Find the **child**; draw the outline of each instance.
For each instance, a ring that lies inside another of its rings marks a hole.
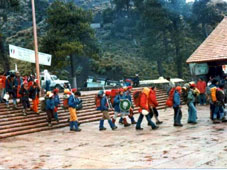
[[[25,117],[27,114],[27,108],[30,108],[29,95],[29,93],[28,82],[24,82],[19,92],[19,93],[21,96],[22,103],[23,107],[23,113]]]

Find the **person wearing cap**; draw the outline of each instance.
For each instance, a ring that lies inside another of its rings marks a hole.
[[[29,93],[28,82],[24,82],[19,92],[20,96],[21,94],[21,99],[23,107],[23,113],[25,117],[27,114],[27,109],[30,108],[29,95]]]
[[[15,76],[12,72],[10,75],[6,80],[5,86],[6,90],[6,93],[8,93],[10,97],[11,96],[13,98],[13,102],[14,108],[15,109],[17,108],[17,104],[16,100],[17,96],[17,89]],[[8,109],[9,107],[9,101],[6,101],[6,105]]]
[[[143,130],[143,128],[141,128],[141,124],[144,117],[145,116],[148,122],[149,126],[151,126],[153,130],[160,128],[154,123],[152,121],[149,114],[150,109],[149,106],[149,97],[150,89],[148,87],[144,87],[140,99],[140,104],[139,113],[140,113],[136,126],[136,130]]]
[[[70,131],[74,131],[78,132],[82,130],[79,127],[77,115],[76,111],[76,107],[79,103],[78,102],[75,98],[75,94],[77,91],[77,90],[75,87],[73,90],[72,88],[72,93],[69,98],[68,101],[69,110],[70,114]],[[75,128],[75,129],[73,128],[74,126]]]
[[[124,94],[124,89],[122,88],[119,89],[119,94],[115,97],[114,102],[114,117],[113,121],[114,123],[119,113],[121,116],[121,117],[119,121],[119,123],[124,124],[125,127],[127,127],[131,125],[131,124],[128,123],[126,117],[128,114],[129,116],[129,113],[123,112],[120,110],[120,104],[121,100],[127,99],[127,98]]]
[[[32,110],[37,114],[39,114],[38,109],[39,101],[39,97],[40,89],[37,83],[35,82],[29,89],[29,93],[30,93],[29,95],[33,102],[33,105]]]
[[[182,116],[181,105],[181,101],[180,97],[181,93],[182,90],[180,86],[177,86],[174,93],[173,101],[174,117],[174,126],[177,126],[182,127],[183,125],[181,123]]]
[[[159,114],[156,108],[158,105],[158,103],[156,95],[156,89],[157,91],[156,87],[152,87],[150,90],[149,97],[149,101],[150,113],[149,113],[152,120],[153,115],[154,116],[156,120],[156,124],[162,124],[163,122],[158,119]]]
[[[54,98],[55,107],[54,110],[54,117],[57,122],[58,123],[59,123],[58,112],[58,108],[60,105],[60,99],[58,93],[59,93],[59,89],[57,88],[53,90]]]
[[[130,113],[128,116],[130,118],[131,122],[131,124],[136,124],[137,123],[134,118],[133,108],[134,108],[132,100],[131,92],[132,88],[132,86],[128,86],[124,93],[124,96],[129,100],[131,104]]]
[[[103,114],[101,120],[100,119],[99,130],[102,131],[107,129],[104,126],[104,120],[107,120],[112,130],[118,129],[117,128],[113,122],[111,121],[110,116],[108,112],[109,108],[110,108],[109,104],[110,104],[108,97],[110,96],[111,92],[107,91],[104,96],[104,92],[102,90],[100,91],[99,91],[98,95],[100,99],[101,100],[100,105],[101,106],[97,107],[97,110],[100,110],[102,113]]]
[[[52,118],[54,118],[54,107],[55,109],[54,94],[50,91],[49,90],[46,94],[45,101],[46,99],[46,110],[47,116],[48,126],[51,127],[52,125]]]
[[[195,105],[194,105],[196,93],[195,92],[196,85],[194,84],[190,84],[190,89],[188,93],[187,99],[188,111],[188,123],[191,124],[195,124],[197,123],[196,119],[197,121],[197,111]]]

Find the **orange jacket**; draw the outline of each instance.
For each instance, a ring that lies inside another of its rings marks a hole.
[[[201,94],[204,94],[206,90],[206,82],[204,81],[198,81],[196,87],[197,85],[197,87]]]
[[[159,106],[158,105],[157,99],[156,96],[156,92],[154,90],[150,89],[149,98],[148,103],[149,101],[149,106],[154,108],[155,107]]]

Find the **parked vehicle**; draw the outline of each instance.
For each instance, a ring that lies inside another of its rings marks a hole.
[[[51,75],[51,79],[50,88],[52,89],[57,88],[61,90],[64,88],[64,84],[68,84],[70,87],[70,84],[68,80],[61,80],[55,75]],[[44,88],[45,88],[46,82],[44,75],[45,74],[41,74],[40,77],[41,83],[41,87]]]

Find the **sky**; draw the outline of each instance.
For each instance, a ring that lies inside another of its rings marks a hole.
[[[188,2],[193,2],[195,0],[185,0]],[[227,0],[222,0],[225,1],[227,2]]]

